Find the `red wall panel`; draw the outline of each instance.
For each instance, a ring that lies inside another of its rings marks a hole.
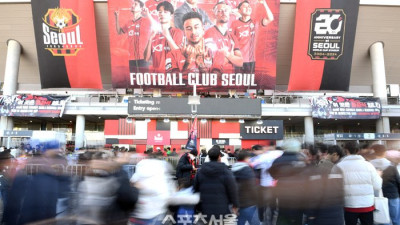
[[[189,123],[185,123],[181,121],[183,120],[178,120],[178,131],[188,131],[189,129]]]
[[[220,123],[219,120],[213,120],[212,123],[212,138],[219,138],[219,134],[222,133],[240,133],[240,123],[236,122],[232,122]]]
[[[118,135],[118,127],[119,129],[118,122],[120,121],[116,120],[105,120],[104,134],[107,135]]]
[[[119,125],[118,123],[119,129],[118,134],[121,135],[134,135],[135,133],[135,121],[133,118],[131,123],[127,123],[126,119],[125,118],[121,118],[120,120],[119,118]]]
[[[185,145],[187,143],[187,139],[171,139],[171,145],[180,145],[178,146],[182,145]]]
[[[144,153],[146,150],[146,145],[136,145],[136,152],[139,153]]]
[[[147,131],[156,131],[157,121],[154,119],[153,119],[148,123],[147,124]],[[140,132],[139,130],[138,132]]]
[[[119,144],[126,144],[133,145],[133,139],[119,139]]]
[[[133,144],[140,145],[147,145],[147,139],[134,139],[133,142]]]

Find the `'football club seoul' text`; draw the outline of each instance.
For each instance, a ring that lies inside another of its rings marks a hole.
[[[211,73],[190,73],[186,74],[178,73],[130,73],[130,81],[131,85],[168,86],[182,86],[189,85],[212,86],[258,86],[255,82],[255,74],[237,73],[225,73],[221,74]]]

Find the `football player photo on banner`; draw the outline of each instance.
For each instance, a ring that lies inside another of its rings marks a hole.
[[[93,0],[31,0],[32,12],[39,66],[41,83],[42,88],[83,88],[102,89],[102,84],[98,59]]]
[[[114,88],[139,88],[150,89],[154,88],[172,91],[177,90],[192,90],[194,84],[199,90],[256,89],[274,89],[276,77],[276,62],[279,10],[279,0],[231,0],[221,1],[199,0],[108,0],[108,4],[112,81]]]
[[[294,40],[292,58],[291,70],[288,88],[289,91],[322,90],[328,90],[349,91],[349,86],[353,53],[355,36],[359,7],[359,0],[297,0],[296,9]]]

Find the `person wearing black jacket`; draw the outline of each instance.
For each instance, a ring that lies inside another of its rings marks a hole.
[[[194,175],[197,169],[195,166],[195,165],[194,161],[198,153],[196,149],[194,149],[187,153],[183,154],[179,160],[178,164],[176,168],[176,176],[178,180],[184,178],[188,178],[192,181],[194,177]]]
[[[203,215],[205,215],[207,220],[214,218],[217,219],[221,218],[227,219],[229,215],[233,213],[237,214],[238,200],[237,186],[233,175],[226,165],[220,162],[221,154],[219,149],[213,147],[209,150],[208,154],[211,162],[204,163],[194,179],[194,188],[195,192],[200,192],[200,210]],[[232,213],[230,209],[230,204],[232,207]]]
[[[252,168],[248,164],[250,157],[249,151],[242,150],[237,154],[237,158],[238,162],[232,165],[232,171],[235,177],[238,187],[239,199],[239,210],[238,225],[243,225],[247,222],[250,224],[260,224],[260,222],[257,211],[257,205],[258,201],[257,196],[258,191],[257,187],[255,174]]]
[[[307,200],[306,195],[307,191],[305,188],[307,181],[307,176],[305,175],[306,165],[306,158],[300,153],[301,147],[300,142],[294,139],[289,139],[284,141],[282,148],[285,150],[282,156],[276,159],[268,171],[273,178],[278,181],[274,190],[274,194],[278,200],[279,215],[278,216],[277,225],[295,225],[302,224],[304,209],[304,204]]]
[[[306,218],[307,219],[306,224],[313,225],[344,225],[344,190],[343,177],[341,173],[336,173],[331,171],[334,166],[344,154],[343,150],[338,146],[329,146],[324,159],[316,166],[314,162],[309,164],[305,172],[304,177],[308,179],[305,187],[306,187],[307,192],[303,194],[306,196],[307,202],[304,202]],[[307,146],[310,148],[313,146]]]

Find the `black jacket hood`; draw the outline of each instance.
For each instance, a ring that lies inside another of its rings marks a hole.
[[[223,175],[226,170],[228,169],[226,165],[224,163],[211,161],[211,162],[204,163],[201,167],[200,172],[201,173],[207,176],[211,176],[214,177]]]

